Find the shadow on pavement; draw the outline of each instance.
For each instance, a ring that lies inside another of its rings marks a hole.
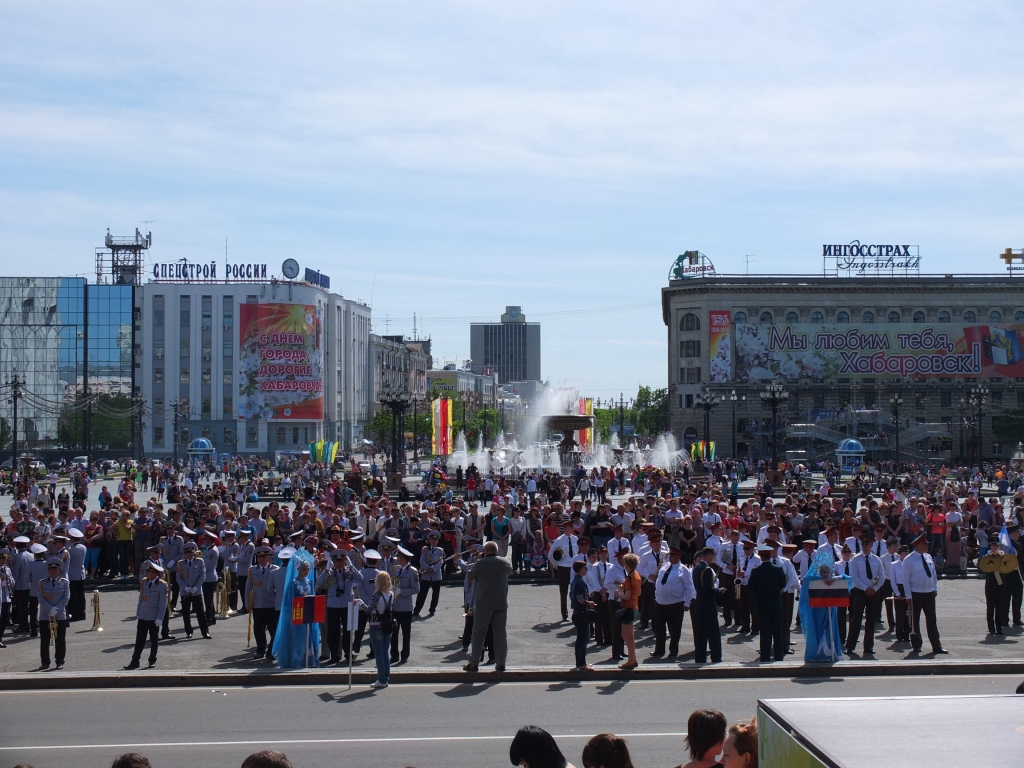
[[[486,682],[478,684],[471,682],[461,683],[449,690],[435,692],[435,696],[448,699],[468,697],[477,695],[494,686],[495,683]]]

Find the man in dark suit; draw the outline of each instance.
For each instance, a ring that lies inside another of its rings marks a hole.
[[[758,553],[762,558],[762,562],[750,575],[748,586],[754,597],[760,625],[760,662],[768,662],[772,660],[774,645],[774,660],[783,661],[787,650],[784,643],[783,604],[782,593],[787,581],[785,572],[782,567],[771,561],[772,548],[762,544],[758,549]]]
[[[710,564],[715,560],[715,550],[711,547],[705,547],[693,571],[693,580],[696,593],[691,619],[693,624],[695,651],[695,662],[701,664],[706,663],[708,650],[710,646],[711,663],[720,663],[722,659],[721,640],[718,619],[717,595],[722,591],[717,582],[715,573]]]
[[[474,619],[470,663],[464,666],[466,672],[478,672],[478,661],[481,657],[488,628],[493,629],[493,645],[496,662],[495,671],[502,672],[505,668],[507,653],[507,638],[506,627],[508,603],[507,599],[509,575],[512,567],[510,557],[499,557],[496,542],[489,541],[484,544],[483,557],[470,568],[466,578],[475,582]]]

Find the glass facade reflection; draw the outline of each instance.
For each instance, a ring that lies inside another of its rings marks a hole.
[[[131,442],[133,375],[132,358],[133,286],[89,285],[83,278],[0,278],[0,382],[8,383],[17,375],[22,383],[23,396],[18,407],[18,446],[27,450],[56,448],[83,449],[87,439],[94,449],[127,449]],[[0,442],[5,450],[10,448],[13,410],[9,397],[0,398]]]

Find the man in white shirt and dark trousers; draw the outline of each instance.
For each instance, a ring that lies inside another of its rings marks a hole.
[[[729,541],[721,545],[718,549],[716,557],[717,563],[721,569],[718,576],[720,587],[726,589],[728,597],[722,610],[723,616],[723,626],[728,627],[733,623],[733,606],[736,601],[733,595],[735,574],[736,568],[742,557],[743,550],[739,531],[734,529],[730,531]]]
[[[549,561],[556,572],[560,596],[560,606],[562,621],[568,621],[568,592],[572,574],[572,562],[579,552],[578,539],[573,533],[575,524],[570,520],[566,520],[563,526],[565,532],[553,541],[549,553]]]
[[[908,545],[899,545],[897,555],[890,568],[890,586],[894,596],[895,630],[896,642],[901,643],[909,641],[910,634],[907,597],[903,580],[903,562],[910,552]]]
[[[885,582],[885,573],[881,561],[871,550],[874,537],[870,530],[864,530],[861,534],[861,552],[850,561],[849,574],[853,582],[850,598],[850,623],[846,639],[846,654],[853,655],[860,635],[862,619],[864,623],[864,654],[873,656],[874,632],[880,590]]]
[[[791,634],[796,594],[800,588],[800,580],[792,560],[793,555],[797,549],[797,545],[787,543],[775,548],[772,560],[784,570],[787,579],[783,592],[783,648],[786,654],[792,654],[791,645]],[[773,540],[769,540],[765,543],[774,547]]]
[[[921,613],[924,612],[928,637],[934,654],[944,654],[949,653],[942,647],[937,626],[936,612],[937,578],[935,566],[931,556],[927,554],[928,544],[928,537],[926,533],[922,533],[912,541],[914,549],[902,563],[902,579],[913,620],[910,638],[915,652],[920,652],[923,645],[920,623]]]
[[[648,535],[648,541],[649,549],[642,553],[636,570],[642,579],[640,607],[640,629],[645,630],[652,619],[655,602],[655,588],[657,575],[668,556],[669,550],[662,540],[662,531],[652,528]]]
[[[689,604],[696,596],[691,573],[681,562],[682,551],[670,547],[667,561],[657,572],[654,585],[655,597],[652,621],[655,638],[655,647],[650,656],[659,657],[665,654],[666,629],[670,639],[668,658],[678,657],[679,643],[684,614]]]
[[[761,560],[754,552],[756,544],[752,541],[746,540],[743,544],[743,550],[737,572],[737,581],[741,584],[739,600],[736,605],[736,622],[741,625],[739,632],[757,634],[759,631],[759,625],[756,605],[748,586],[750,576],[754,569],[761,564]]]

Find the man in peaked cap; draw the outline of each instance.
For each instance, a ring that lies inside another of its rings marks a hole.
[[[198,545],[191,541],[184,544],[182,548],[183,556],[177,563],[177,583],[180,591],[181,603],[181,613],[187,638],[192,639],[191,612],[196,612],[201,634],[206,639],[210,638],[203,592],[206,578],[206,567],[203,559],[197,556]]]
[[[139,669],[141,656],[148,635],[150,639],[150,652],[148,665],[150,669],[156,665],[159,642],[159,625],[167,611],[168,603],[168,584],[163,578],[165,572],[162,565],[149,560],[145,566],[145,578],[141,586],[136,614],[137,629],[135,646],[131,662],[123,668],[129,670]]]
[[[784,643],[783,620],[783,602],[782,593],[786,585],[787,577],[783,568],[773,561],[774,547],[764,544],[756,548],[761,562],[750,574],[747,586],[752,594],[760,629],[760,662],[772,662],[774,649],[774,660],[782,661],[788,648]]]
[[[70,598],[70,586],[67,578],[60,575],[65,561],[58,557],[50,557],[45,561],[46,577],[39,580],[38,587],[38,612],[41,664],[40,669],[47,669],[50,664],[49,648],[51,636],[51,619],[56,621],[56,635],[54,645],[56,668],[63,669],[66,653],[67,608]]]

